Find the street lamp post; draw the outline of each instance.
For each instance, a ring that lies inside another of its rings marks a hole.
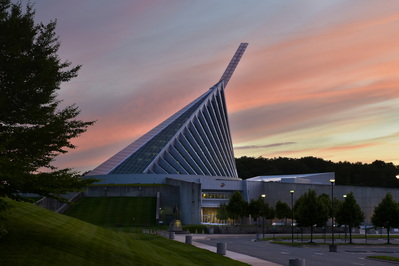
[[[347,225],[345,225],[345,244],[347,241]],[[346,199],[347,195],[345,194],[343,195],[344,201]]]
[[[336,252],[337,250],[336,245],[334,243],[334,192],[334,187],[335,179],[330,179],[331,187],[332,188],[331,193],[331,199],[332,204],[331,208],[332,224],[332,245],[331,243],[329,252]]]
[[[294,216],[293,201],[294,190],[292,190],[290,191],[291,195],[291,206],[292,214],[291,212],[292,217],[291,222],[291,230],[292,240],[292,244],[294,241],[294,224],[293,226]]]
[[[263,199],[262,211],[263,223],[263,238],[265,238],[265,219],[264,215],[265,217],[264,208],[265,199],[266,195],[264,194],[261,195],[261,196]]]

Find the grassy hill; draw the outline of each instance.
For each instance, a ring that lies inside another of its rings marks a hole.
[[[137,226],[144,226],[155,225],[156,198],[144,197],[89,197],[87,198],[82,198],[77,204],[72,206],[65,214],[72,217],[97,225],[108,227]]]
[[[4,238],[0,239],[0,266],[11,265],[129,265],[246,265],[220,255],[188,245],[154,235],[136,234],[112,231],[71,217],[54,213],[29,203],[17,202],[11,202],[15,206],[7,216],[6,225],[9,232]]]

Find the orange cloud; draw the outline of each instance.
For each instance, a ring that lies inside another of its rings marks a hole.
[[[363,144],[351,145],[346,145],[334,147],[330,147],[330,148],[323,149],[323,152],[339,152],[349,150],[354,150],[361,149],[378,145],[378,143],[367,143]]]

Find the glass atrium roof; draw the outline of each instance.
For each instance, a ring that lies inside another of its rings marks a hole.
[[[191,106],[188,110],[178,117],[165,128],[140,148],[114,169],[109,174],[127,174],[142,173],[161,151],[172,138],[186,122],[197,109],[210,94],[215,86],[208,91],[208,92],[204,94],[198,99],[196,103]]]

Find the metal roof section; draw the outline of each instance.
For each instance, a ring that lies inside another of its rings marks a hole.
[[[318,184],[329,185],[330,183],[330,179],[335,179],[335,173],[333,172],[329,172],[325,173],[304,174],[282,175],[277,175],[259,176],[247,179],[245,180],[250,181],[272,182],[291,183],[314,184]]]
[[[122,174],[143,173],[148,166],[165,147],[172,137],[176,135],[182,127],[196,110],[198,107],[209,94],[209,91],[195,101],[183,112],[178,115],[176,115],[174,120],[169,123],[161,130],[160,130],[154,135],[144,144],[127,158],[120,164],[109,173],[111,174]]]
[[[248,44],[242,42],[236,52],[218,83],[198,98],[135,141],[86,175],[91,176],[97,175],[142,174],[168,174],[189,175],[222,176],[238,178],[233,149],[224,93],[224,89],[230,79]]]
[[[108,174],[126,160],[133,154],[141,148],[150,142],[153,138],[157,136],[166,128],[181,116],[185,113],[189,111],[191,107],[197,103],[198,101],[207,96],[210,92],[208,91],[202,95],[198,98],[180,110],[157,126],[141,137],[116,154],[93,170],[86,175],[103,175]]]

